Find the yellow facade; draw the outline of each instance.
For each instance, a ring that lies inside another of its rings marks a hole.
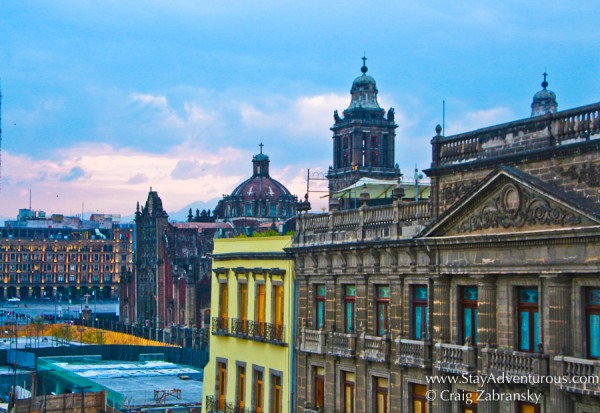
[[[291,256],[283,250],[291,245],[291,236],[275,236],[226,239],[216,239],[213,255],[213,266],[211,315],[210,360],[204,371],[204,412],[230,411],[267,412],[279,413],[291,411],[293,331],[294,274]]]

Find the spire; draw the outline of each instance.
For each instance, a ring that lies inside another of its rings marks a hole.
[[[363,61],[363,66],[361,67],[361,71],[364,75],[368,71],[368,67],[366,65],[366,61],[367,59],[365,55],[363,55],[363,58],[361,58]]]
[[[555,93],[547,89],[549,84],[547,80],[548,75],[545,71],[542,75],[543,75],[543,80],[541,84],[543,89],[535,94],[533,100],[531,107],[532,109],[531,117],[540,116],[556,112],[558,105],[556,101],[556,97]]]

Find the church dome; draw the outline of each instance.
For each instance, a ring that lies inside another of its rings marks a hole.
[[[286,187],[269,175],[269,157],[262,152],[262,142],[259,154],[253,156],[253,175],[244,181],[235,188],[230,195],[225,195],[216,207],[215,214],[218,218],[250,217],[267,218],[285,218],[293,216],[295,212],[294,205],[297,201],[297,197],[292,195]]]
[[[556,95],[554,92],[547,89],[548,83],[546,79],[548,73],[543,73],[544,79],[541,85],[543,89],[539,91],[534,95],[532,105],[531,104],[532,110],[531,117],[540,116],[545,115],[551,113],[556,113],[558,105],[556,101]]]
[[[366,57],[363,57],[363,65],[361,68],[362,75],[356,78],[353,82],[352,87],[350,92],[352,97],[350,105],[344,112],[345,113],[357,110],[373,110],[380,111],[382,110],[378,104],[377,97],[378,92],[375,79],[371,76],[366,74],[368,70],[366,63]]]

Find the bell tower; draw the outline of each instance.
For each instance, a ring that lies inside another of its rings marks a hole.
[[[362,74],[353,81],[351,92],[351,101],[349,107],[343,111],[343,117],[339,117],[337,109],[334,113],[334,124],[331,130],[333,134],[333,163],[328,172],[330,200],[333,193],[353,184],[363,177],[385,180],[397,180],[400,176],[400,171],[395,165],[395,130],[398,126],[394,120],[394,109],[390,108],[387,113],[379,105],[377,99],[378,90],[374,78],[367,74],[366,57],[363,57]]]

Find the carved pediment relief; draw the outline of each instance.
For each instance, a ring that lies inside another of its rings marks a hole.
[[[516,179],[504,170],[484,183],[469,199],[465,199],[454,207],[433,226],[423,232],[425,236],[441,236],[507,233],[560,228],[579,227],[594,225],[598,225],[598,220],[565,201],[524,180]]]

